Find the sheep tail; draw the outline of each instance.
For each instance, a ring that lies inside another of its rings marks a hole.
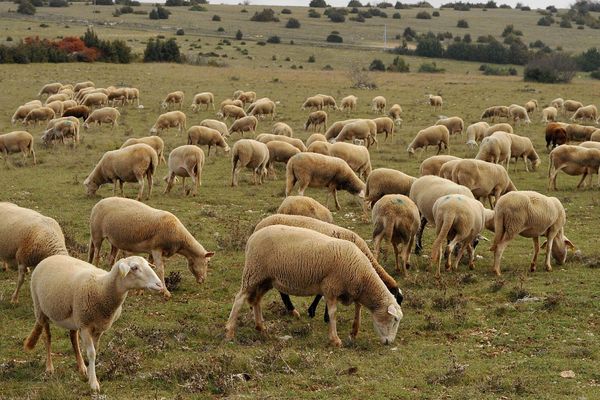
[[[25,340],[23,346],[25,351],[30,350],[34,348],[38,341],[43,329],[43,326],[39,323],[37,321],[33,329],[30,334]]]
[[[442,243],[448,236],[448,234],[455,220],[455,213],[446,214],[439,232],[433,244],[433,247],[431,261],[434,262],[438,262],[440,249]]]
[[[498,211],[496,211],[496,215],[494,217],[494,228],[495,234],[493,243],[491,247],[490,246],[490,251],[495,252],[498,244],[504,241],[505,231],[504,217],[498,214]]]

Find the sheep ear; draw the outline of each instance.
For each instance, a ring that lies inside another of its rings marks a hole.
[[[576,248],[574,244],[567,238],[565,236],[564,242],[566,246],[572,250],[576,250]]]
[[[214,257],[215,252],[208,252],[205,254],[205,258],[210,259],[213,255]]]
[[[391,303],[388,307],[388,314],[389,314],[396,318],[399,318],[399,316],[397,308],[392,304]]]
[[[129,264],[123,261],[122,261],[118,263],[119,273],[122,278],[123,278],[129,273],[130,269],[130,268]]]

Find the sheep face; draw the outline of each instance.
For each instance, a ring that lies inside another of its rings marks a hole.
[[[399,325],[399,323],[403,316],[401,308],[398,304],[390,304],[387,308],[387,310],[379,310],[373,314],[374,329],[380,338],[382,344],[391,344],[395,339]]]
[[[159,292],[163,290],[163,285],[161,281],[145,259],[138,256],[133,256],[118,261],[117,266],[125,288],[129,290],[146,289]]]
[[[207,252],[204,256],[192,257],[188,259],[188,267],[190,271],[194,276],[198,284],[201,284],[206,278],[207,274],[208,266],[210,259],[214,254],[214,252]]]
[[[575,247],[569,239],[560,232],[555,238],[553,242],[552,249],[552,256],[558,265],[563,265],[566,260],[567,252],[568,248],[575,249]]]
[[[87,190],[87,195],[90,196],[94,196],[96,193],[99,187],[99,186],[88,177],[83,183]]]

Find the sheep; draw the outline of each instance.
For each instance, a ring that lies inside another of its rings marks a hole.
[[[32,100],[24,104],[25,106],[34,105],[38,107],[41,107],[42,105],[41,101],[36,99],[37,100]]]
[[[500,131],[510,133],[514,133],[513,129],[511,125],[507,123],[499,123],[491,126],[485,131],[484,136],[485,137],[491,136],[494,132]]]
[[[309,147],[312,143],[317,142],[327,142],[327,140],[325,136],[323,134],[319,133],[312,133],[306,141],[306,146]]]
[[[234,105],[238,107],[243,108],[244,107],[244,103],[240,100],[224,99],[220,104],[219,109],[221,113],[223,112],[223,108],[228,105]]]
[[[258,119],[253,116],[247,116],[239,119],[233,122],[229,129],[229,135],[238,132],[243,137],[244,132],[252,132],[252,133],[256,132],[257,127],[258,123]]]
[[[113,264],[119,250],[131,253],[146,253],[150,254],[163,287],[163,296],[167,299],[172,296],[164,284],[164,269],[165,265],[163,259],[178,254],[186,258],[189,269],[198,284],[203,283],[206,278],[209,262],[215,253],[211,251],[207,251],[190,233],[175,215],[169,212],[153,208],[142,203],[130,199],[114,197],[109,197],[98,202],[92,209],[90,217],[90,228],[91,236],[89,244],[88,262],[98,266],[102,244],[105,238],[110,244],[111,250],[108,261],[109,266]]]
[[[598,129],[593,126],[588,126],[576,124],[562,124],[565,128],[567,136],[567,140],[572,141],[589,141],[593,132],[594,132]]]
[[[398,104],[394,104],[389,108],[388,112],[388,116],[394,120],[395,124],[401,124],[402,120],[401,117],[402,109],[400,105]]]
[[[431,175],[438,175],[441,168],[445,163],[454,160],[460,159],[459,157],[448,155],[435,155],[437,156],[432,156],[426,159],[421,163],[419,171],[420,176]]]
[[[46,350],[46,373],[53,373],[54,369],[51,356],[51,339],[49,322],[53,321],[59,326],[69,330],[79,373],[87,378],[92,391],[98,392],[100,388],[96,374],[96,354],[100,338],[121,315],[122,305],[126,298],[129,290],[141,289],[162,290],[163,285],[146,260],[140,257],[130,257],[120,260],[108,271],[97,268],[85,262],[66,255],[54,255],[42,261],[33,273],[31,280],[31,292],[36,320],[33,330],[24,342],[24,350],[33,350],[40,336],[44,331]],[[79,343],[80,333],[88,360],[88,368],[84,364]]]
[[[498,202],[495,209],[494,222],[495,237],[490,250],[494,252],[494,264],[493,268],[496,275],[501,275],[500,263],[503,253],[509,242],[517,235],[532,238],[534,245],[534,254],[529,268],[533,273],[536,268],[536,263],[540,248],[539,237],[544,235],[547,239],[545,264],[547,272],[552,270],[550,259],[551,254],[560,266],[566,261],[567,247],[574,249],[574,245],[564,234],[564,227],[566,220],[565,210],[560,201],[555,197],[549,197],[533,191],[516,191],[503,196]]]
[[[436,200],[443,196],[451,194],[460,194],[470,198],[474,198],[470,189],[438,176],[426,175],[415,180],[412,185],[409,193],[409,197],[417,206],[421,214],[421,225],[417,234],[415,253],[419,255],[422,250],[422,234],[428,222],[432,223],[436,222],[433,215],[433,206]]]
[[[493,121],[497,118],[505,118],[508,120],[509,116],[510,118],[509,108],[505,106],[493,106],[485,109],[482,114],[480,118],[481,119],[491,119],[491,121]]]
[[[567,143],[567,137],[566,128],[563,124],[559,123],[549,123],[545,129],[546,149],[554,148],[557,146],[562,145]]]
[[[256,93],[253,91],[248,91],[244,92],[239,90],[237,94],[238,95],[234,94],[234,100],[240,100],[243,104],[252,103],[256,100]]]
[[[290,137],[294,137],[293,130],[289,125],[283,122],[278,122],[274,124],[273,124],[271,132],[272,134],[285,136]]]
[[[190,145],[199,145],[197,146],[207,145],[208,149],[207,156],[210,156],[210,150],[212,146],[221,147],[225,153],[229,153],[230,148],[220,132],[214,129],[203,126],[192,126],[187,133],[188,137],[187,144]]]
[[[34,149],[34,139],[32,135],[25,131],[15,131],[4,134],[0,134],[0,151],[7,160],[8,154],[20,152],[23,154],[23,158],[26,159],[30,155],[32,156],[34,165],[37,163],[36,156]]]
[[[72,100],[67,100],[62,102],[63,109],[63,113],[64,115],[64,111],[70,108],[78,106],[78,104],[76,101]]]
[[[301,107],[301,110],[311,109],[317,110],[321,110],[324,106],[324,101],[323,97],[319,96],[311,96],[313,97],[308,97],[304,102]]]
[[[425,152],[428,146],[437,146],[438,150],[436,154],[439,154],[444,147],[447,151],[449,147],[449,131],[447,127],[443,125],[434,125],[419,131],[407,148],[410,157],[415,154],[415,149],[424,148]]]
[[[47,145],[51,142],[59,140],[64,144],[64,139],[69,137],[73,138],[74,145],[79,143],[79,120],[73,117],[65,117],[55,120],[51,120],[49,124],[52,123],[46,130],[43,135],[42,138],[43,143]]]
[[[103,93],[90,93],[85,96],[80,104],[90,108],[99,107],[106,107],[108,104],[108,96]]]
[[[321,97],[323,100],[323,108],[326,106],[329,111],[329,109],[338,110],[337,104],[335,99],[333,96],[322,94],[317,94],[317,96]]]
[[[254,312],[256,329],[260,331],[264,330],[260,301],[265,293],[272,287],[281,292],[291,295],[323,295],[326,299],[329,317],[329,337],[331,345],[339,347],[342,343],[337,334],[335,314],[339,298],[345,305],[355,301],[355,317],[351,337],[356,338],[360,324],[360,308],[362,304],[370,309],[373,316],[375,329],[382,343],[389,344],[394,340],[402,314],[401,308],[373,269],[369,260],[356,245],[346,240],[333,238],[309,229],[279,225],[265,227],[252,234],[248,240],[241,288],[236,297],[226,327],[226,339],[233,339],[239,312],[245,301],[249,302]]]
[[[46,107],[41,107],[32,109],[27,115],[23,121],[23,125],[28,125],[31,123],[36,124],[34,125],[40,124],[45,121],[46,122],[54,118],[55,118],[55,113],[53,109],[45,106]]]
[[[497,164],[501,164],[506,162],[506,169],[508,172],[511,156],[511,138],[507,132],[498,131],[490,136],[483,139],[479,148],[479,150],[475,158],[481,160]]]
[[[168,109],[172,107],[175,108],[177,105],[181,111],[183,107],[184,97],[184,92],[180,91],[176,91],[174,92],[168,93],[164,100],[161,103],[161,107],[164,109]]]
[[[83,89],[87,88],[91,88],[95,87],[95,84],[91,81],[83,81],[85,82],[80,82],[75,84],[73,88],[74,93],[75,92],[78,92]]]
[[[454,168],[459,162],[464,160],[459,158],[459,159],[455,160],[451,160],[444,163],[439,170],[438,174],[437,175],[443,178],[450,180],[452,180],[452,173],[454,169]]]
[[[395,127],[394,120],[388,117],[379,117],[381,118],[376,118],[372,120],[376,125],[376,130],[377,134],[385,133],[385,137],[384,141],[388,139],[388,135],[393,138],[394,134],[394,129]]]
[[[251,168],[253,171],[253,184],[262,184],[264,178],[267,174],[267,167],[269,160],[269,150],[265,143],[250,139],[240,139],[233,145],[232,154],[232,177],[231,186],[238,186],[238,177],[240,170],[244,167]]]
[[[442,118],[437,121],[434,125],[442,125],[447,127],[450,135],[457,133],[461,134],[464,129],[464,124],[463,120],[459,117],[454,117]]]
[[[312,198],[305,196],[286,196],[277,210],[277,214],[295,215],[308,217],[333,224],[333,216],[330,210]]]
[[[28,104],[20,106],[17,109],[13,115],[11,119],[11,124],[14,125],[18,122],[17,121],[23,122],[29,113],[31,111],[37,108],[38,108],[42,107],[36,103],[31,103],[33,104]]]
[[[158,157],[159,162],[166,164],[166,161],[164,157],[164,149],[165,145],[163,140],[159,137],[154,135],[150,136],[138,138],[132,138],[128,139],[122,144],[121,149],[132,145],[141,143],[146,144],[153,148],[156,152]]]
[[[49,105],[47,104],[57,101],[61,101],[59,102],[65,101],[70,99],[70,97],[68,94],[64,93],[58,93],[60,94],[55,94],[48,97],[45,102],[45,105]]]
[[[595,105],[587,105],[589,106],[579,107],[570,119],[572,121],[579,120],[583,121],[586,120],[590,120],[597,124],[599,115],[598,116],[598,111]]]
[[[381,96],[377,96],[372,99],[371,104],[372,102],[372,111],[376,111],[378,113],[385,113],[386,101],[385,97]]]
[[[134,99],[135,100],[137,104],[137,105],[139,109],[140,103],[139,105],[140,99],[140,94],[139,89],[135,88],[127,87],[129,88],[125,88],[127,102],[131,104],[133,104]]]
[[[56,83],[52,83],[44,85],[38,94],[38,97],[42,97],[44,94],[47,95],[52,95],[58,93],[62,87],[62,83],[58,82],[54,82]]]
[[[370,174],[372,170],[369,151],[366,147],[348,143],[338,142],[331,145],[329,149],[329,155],[335,157],[339,158],[347,162],[351,169],[360,177],[366,180]]]
[[[356,109],[357,105],[358,98],[354,95],[350,95],[345,97],[341,100],[340,107],[341,111],[353,111]]]
[[[198,146],[188,144],[173,149],[170,153],[168,163],[169,172],[164,179],[167,183],[164,194],[168,194],[171,190],[175,182],[176,177],[182,177],[182,189],[185,195],[187,195],[185,184],[185,177],[191,177],[194,183],[194,188],[191,195],[195,197],[198,192],[198,188],[201,184],[202,171],[204,166],[205,158],[203,151]]]
[[[279,141],[288,143],[295,147],[302,152],[305,152],[307,149],[302,140],[297,138],[293,138],[277,135],[264,133],[257,136],[256,140],[265,144],[271,141]]]
[[[127,88],[109,88],[108,98],[111,103],[112,106],[114,106],[118,103],[119,103],[124,106],[128,103],[128,93]]]
[[[47,104],[46,106],[50,108],[54,111],[56,117],[62,116],[64,109],[63,102],[61,101],[54,101],[52,102]]]
[[[435,112],[439,106],[440,111],[441,110],[443,106],[443,100],[441,96],[435,96],[431,94],[429,94],[428,97],[429,103],[434,109]]]
[[[199,126],[203,126],[217,130],[221,135],[225,138],[229,136],[229,133],[228,128],[226,124],[220,121],[212,119],[206,119],[202,121],[201,121],[199,125]]]
[[[548,179],[549,177],[548,190],[557,190],[556,184],[557,172],[562,171],[571,176],[583,175],[576,189],[580,188],[588,174],[590,175],[590,187],[593,173],[599,174],[600,180],[600,150],[595,148],[588,148],[579,146],[565,145],[561,145],[552,150],[549,155]]]
[[[68,254],[63,233],[58,223],[53,219],[28,208],[23,208],[8,202],[0,202],[0,247],[0,259],[9,264],[16,264],[18,268],[18,275],[16,288],[11,298],[11,303],[18,303],[19,292],[24,280],[27,269],[36,267],[43,259],[56,254]]]
[[[329,141],[332,143],[348,140],[359,139],[365,140],[367,149],[374,142],[378,146],[378,142],[376,138],[377,132],[377,128],[376,123],[372,120],[361,119],[349,123],[344,126],[336,137]]]
[[[206,110],[208,110],[211,105],[213,110],[215,110],[214,101],[214,95],[209,92],[202,92],[204,93],[199,93],[194,96],[191,106],[192,111],[197,112],[199,111],[200,105],[206,105]]]
[[[579,108],[583,107],[583,104],[581,102],[573,100],[566,100],[563,106],[565,111],[572,112],[576,112]]]
[[[286,196],[290,195],[297,182],[299,186],[298,194],[303,197],[306,187],[327,187],[329,192],[333,194],[336,208],[341,209],[337,196],[337,190],[345,190],[354,195],[356,195],[360,198],[364,198],[365,189],[365,185],[344,160],[335,157],[327,156],[315,153],[300,153],[290,158],[286,167],[286,188],[285,192]]]
[[[352,122],[357,121],[357,119],[348,119],[350,120],[338,121],[336,122],[330,125],[330,126],[325,133],[325,136],[328,141],[336,137],[340,133],[344,126]]]
[[[149,199],[152,191],[153,182],[152,177],[158,165],[158,157],[156,152],[153,148],[146,144],[140,143],[120,149],[106,152],[85,180],[84,185],[87,189],[87,194],[92,197],[101,185],[108,183],[113,183],[113,196],[116,192],[117,184],[119,184],[121,196],[123,196],[123,182],[138,182],[139,186],[137,201],[141,200],[144,188],[144,176],[148,180],[148,188],[147,199]]]
[[[65,109],[63,113],[63,117],[72,116],[78,118],[82,118],[84,121],[89,117],[90,111],[89,107],[81,105],[76,105],[78,106],[67,108]]]
[[[542,118],[541,122],[544,123],[555,122],[557,118],[558,112],[557,108],[550,106],[552,107],[547,107],[542,110]]]
[[[155,123],[150,130],[150,133],[154,135],[158,135],[166,129],[173,128],[177,128],[178,133],[182,133],[186,128],[186,115],[181,111],[171,111],[160,115],[157,119]]]
[[[226,121],[227,121],[229,117],[233,117],[234,121],[242,118],[247,116],[246,112],[242,108],[235,105],[225,105],[217,115],[217,117]]]
[[[564,100],[561,98],[557,98],[553,100],[552,99],[551,106],[556,108],[558,110],[562,110],[564,113]]]
[[[479,142],[482,140],[486,131],[489,127],[489,123],[482,121],[469,125],[466,130],[466,134],[467,140],[466,144],[470,147],[477,147]]]
[[[306,122],[304,125],[304,130],[308,132],[308,129],[312,127],[312,132],[320,132],[322,127],[324,133],[327,128],[327,112],[320,110],[316,111],[310,113]]]
[[[469,269],[474,269],[474,249],[473,244],[485,227],[487,221],[493,219],[494,214],[493,210],[486,210],[480,202],[459,194],[450,194],[438,198],[433,205],[433,213],[436,229],[436,238],[433,245],[431,259],[431,264],[437,263],[437,274],[439,278],[441,270],[442,254],[447,254],[445,270],[456,269],[466,248],[469,256]],[[457,244],[459,249],[453,264],[450,259]],[[442,251],[445,244],[446,252]]]
[[[541,162],[539,157],[533,146],[531,139],[521,136],[513,134],[508,134],[511,139],[511,158],[515,158],[514,166],[516,171],[517,162],[519,158],[523,158],[524,163],[526,172],[529,172],[528,163],[528,159],[531,163],[532,169],[535,171]]]
[[[371,208],[384,196],[390,194],[397,194],[408,195],[411,187],[416,178],[396,170],[387,168],[377,168],[372,171],[366,179],[365,202]]]
[[[515,104],[511,104],[509,107],[509,112],[510,116],[515,124],[518,124],[519,120],[527,124],[531,123],[527,110],[523,107],[519,105]]]
[[[267,100],[254,103],[251,106],[248,111],[248,115],[254,116],[258,118],[263,118],[266,116],[270,115],[272,120],[274,120],[276,106],[273,101],[267,99]]]
[[[328,142],[318,141],[316,141],[312,143],[307,148],[307,152],[316,153],[329,156],[330,154],[330,149],[332,145]]]
[[[455,165],[452,171],[452,181],[470,189],[474,197],[482,202],[487,198],[492,209],[502,195],[517,190],[510,178],[507,171],[500,165],[478,160],[467,159],[463,160],[454,161]]]
[[[273,166],[275,162],[282,162],[286,164],[291,157],[301,152],[299,149],[288,143],[280,141],[271,141],[266,143],[267,147],[269,151],[269,159],[267,168],[269,173],[275,176],[274,166]]]
[[[92,111],[86,120],[83,125],[84,129],[89,129],[91,123],[101,126],[103,123],[107,123],[111,124],[113,129],[118,126],[118,120],[120,116],[120,112],[116,109],[112,107],[105,107]]]
[[[592,133],[589,140],[590,141],[600,142],[600,129],[598,129]]]
[[[596,141],[587,141],[579,144],[579,147],[600,149],[600,142]]]
[[[410,260],[410,252],[414,243],[416,234],[419,229],[420,221],[420,217],[418,208],[412,200],[406,196],[401,194],[387,194],[374,204],[372,211],[374,252],[376,258],[379,259],[381,242],[384,238],[391,243],[394,250],[396,270],[398,272],[402,272],[403,276],[407,276],[407,266]],[[400,266],[398,244],[403,244],[401,258],[402,256],[402,269]]]
[[[538,104],[537,100],[533,99],[525,103],[524,107],[526,110],[528,114],[530,114],[534,112],[538,108]]]

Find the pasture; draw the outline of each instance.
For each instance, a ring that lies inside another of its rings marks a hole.
[[[182,257],[176,256],[166,262],[166,273],[179,272],[182,280],[169,302],[149,293],[128,296],[120,319],[101,339],[96,369],[104,398],[311,398],[492,399],[505,398],[550,399],[597,398],[600,384],[599,357],[600,256],[596,243],[600,221],[598,188],[575,191],[578,178],[559,174],[557,195],[567,211],[566,234],[582,253],[547,273],[539,259],[536,273],[529,273],[532,240],[519,237],[510,243],[504,255],[501,278],[493,276],[490,242],[480,243],[474,272],[463,265],[458,272],[443,272],[440,280],[428,268],[434,229],[428,226],[424,238],[424,256],[412,256],[408,279],[394,274],[404,292],[403,316],[395,343],[382,347],[373,330],[369,313],[365,312],[358,339],[353,344],[347,340],[353,317],[352,307],[338,307],[338,331],[345,345],[339,349],[329,347],[322,305],[313,320],[305,312],[312,298],[293,298],[301,316],[298,320],[286,314],[278,294],[271,290],[263,301],[267,335],[255,332],[250,308],[245,304],[234,342],[224,341],[224,326],[240,284],[245,242],[256,223],[276,210],[284,196],[285,170],[277,164],[277,178],[254,187],[249,170],[241,173],[239,187],[231,188],[231,159],[220,151],[207,158],[198,197],[184,197],[179,183],[168,196],[162,194],[167,167],[162,163],[155,175],[155,190],[147,204],[174,213],[207,250],[215,251],[206,282],[197,286]],[[369,101],[378,94],[403,107],[403,124],[392,139],[371,150],[372,168],[389,167],[418,176],[419,161],[432,154],[432,150],[418,159],[408,157],[405,148],[419,130],[435,123],[439,115],[461,116],[467,124],[478,121],[483,108],[499,104],[524,103],[533,97],[546,106],[554,97],[573,98],[585,104],[595,103],[600,83],[578,78],[568,85],[525,84],[520,77],[485,77],[475,73],[478,64],[441,61],[437,65],[448,65],[445,75],[370,73],[379,88],[370,91],[351,88],[345,64],[338,57],[348,55],[366,65],[374,57],[386,57],[377,51],[312,47],[308,38],[306,44],[256,47],[261,59],[232,62],[227,68],[166,64],[113,64],[9,65],[0,66],[0,133],[11,132],[10,118],[17,106],[34,98],[45,82],[73,83],[90,79],[99,87],[122,85],[139,87],[144,108],[122,107],[119,128],[93,128],[84,132],[80,146],[44,147],[40,140],[41,126],[30,130],[36,139],[37,167],[15,154],[0,162],[0,200],[13,202],[57,219],[63,229],[71,255],[86,260],[90,210],[99,199],[113,195],[110,185],[103,186],[96,197],[87,197],[82,182],[105,151],[119,148],[126,138],[145,136],[161,111],[159,103],[169,91],[184,90],[188,128],[216,114],[211,110],[192,113],[188,107],[195,92],[213,91],[217,105],[237,89],[256,91],[258,96],[278,100],[276,121],[287,122],[303,141],[311,134],[301,129],[309,112],[299,110],[304,98],[322,92],[340,99],[351,93],[359,97],[359,106],[353,117],[375,118]],[[26,354],[21,345],[35,323],[27,278],[17,306],[8,303],[16,282],[16,271],[0,272],[0,398],[89,398],[89,385],[78,375],[67,331],[52,327],[55,375],[45,376],[43,342]],[[517,126],[514,132],[531,138],[543,162],[537,171],[526,173],[521,162],[509,173],[517,188],[546,193],[548,156],[545,146],[540,111],[536,111],[529,126]],[[340,191],[341,211],[333,211],[335,223],[353,230],[371,243],[372,227],[351,195]],[[318,62],[300,71],[281,67],[270,56],[283,57],[289,48],[302,61],[315,52]],[[476,153],[466,147],[464,135],[451,138],[449,154],[472,158]],[[425,102],[428,92],[444,95],[444,110],[434,113]],[[162,135],[168,151],[187,142],[172,129]],[[381,259],[388,272],[394,273],[393,251],[386,243]],[[29,21],[5,19],[16,27],[13,36],[24,35]],[[306,194],[325,204],[326,190],[308,189]],[[235,7],[208,6],[224,16],[240,12]],[[260,120],[257,133],[270,132],[271,120]],[[330,111],[328,123],[347,118],[341,111]],[[125,196],[134,198],[138,186],[125,183]],[[561,371],[574,370],[575,378],[561,378]],[[106,269],[108,248],[105,243],[101,266]],[[73,24],[69,29],[80,34],[85,27]],[[101,37],[114,28],[106,27],[97,29]],[[177,10],[172,17],[184,19],[186,12]],[[314,71],[329,63],[334,71]],[[231,145],[240,137],[236,133],[227,141]],[[137,40],[146,40],[152,27]],[[216,45],[217,38],[201,38]],[[295,13],[307,14],[305,9],[293,9]],[[127,30],[132,38],[140,32]],[[73,13],[80,5],[65,10]]]

